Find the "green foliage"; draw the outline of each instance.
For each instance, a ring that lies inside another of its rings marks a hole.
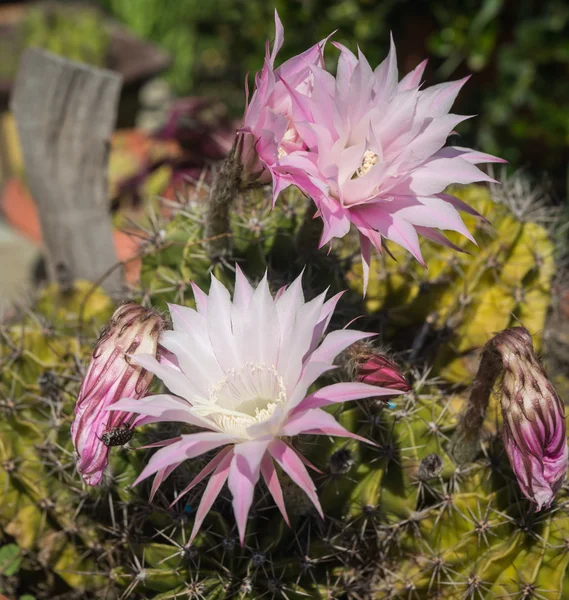
[[[83,5],[70,6],[63,2],[49,1],[29,7],[14,31],[0,37],[0,55],[3,59],[0,65],[0,78],[9,81],[15,78],[21,55],[26,48],[33,47],[47,50],[68,59],[100,67],[107,67],[110,38],[106,20],[99,10]]]
[[[106,67],[109,44],[109,35],[102,16],[99,11],[85,6],[69,8],[62,3],[54,2],[31,8],[21,24],[21,31],[22,43],[24,47],[36,47],[44,49],[69,59],[101,67]]]

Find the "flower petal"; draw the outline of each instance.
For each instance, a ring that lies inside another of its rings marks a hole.
[[[238,528],[241,545],[244,545],[247,517],[253,500],[254,490],[260,475],[261,463],[270,441],[251,441],[235,445],[229,473],[228,485],[233,497],[233,508]]]
[[[349,431],[339,424],[332,415],[319,408],[315,408],[301,411],[296,411],[281,428],[280,435],[287,436],[293,436],[301,434],[324,435],[352,438],[375,446],[375,443]]]
[[[186,423],[200,427],[210,428],[211,424],[193,413],[191,405],[186,401],[180,398],[165,394],[150,396],[140,400],[129,398],[122,399],[114,405],[108,408],[108,410],[122,410],[152,417],[154,418],[151,422],[157,422],[174,421]]]
[[[265,454],[261,462],[261,473],[269,491],[281,513],[287,525],[290,527],[290,523],[286,509],[282,490],[273,461],[269,454]]]
[[[392,389],[380,387],[359,382],[342,382],[326,386],[308,396],[296,407],[295,412],[312,408],[317,408],[324,407],[343,402],[373,397],[378,397],[390,395],[400,395],[400,391]]]
[[[160,486],[163,482],[182,462],[171,465],[157,472],[154,478],[151,489],[148,502],[151,504]]]
[[[215,470],[227,454],[233,452],[233,447],[230,446],[221,450],[196,476],[177,496],[175,500],[170,504],[169,508],[171,508],[190,491],[211,473]]]
[[[207,486],[202,496],[196,515],[191,535],[188,544],[185,546],[190,546],[195,538],[206,516],[222,489],[228,477],[233,454],[232,452],[228,452],[223,458],[216,468],[213,474],[210,478]]]
[[[311,362],[327,363],[332,364],[336,356],[355,342],[377,335],[378,334],[364,332],[355,330],[344,329],[329,333],[324,339],[321,344],[313,353],[310,358]]]
[[[179,441],[158,450],[150,459],[146,466],[133,484],[133,486],[162,469],[176,463],[193,458],[227,444],[235,442],[235,436],[231,436],[225,433],[213,432],[208,431],[187,435],[183,435]]]
[[[303,463],[298,457],[295,451],[281,440],[275,440],[268,447],[270,454],[295,483],[305,492],[316,508],[322,519],[324,519],[324,515],[317,495],[315,486]]]
[[[162,365],[153,355],[135,355],[131,357],[132,361],[141,366],[161,379],[168,389],[174,394],[186,399],[191,402],[193,398],[200,395],[199,391],[188,379],[181,371],[166,365]]]

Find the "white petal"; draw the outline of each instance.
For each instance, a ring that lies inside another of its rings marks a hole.
[[[228,290],[212,275],[210,291],[208,298],[208,311],[207,316],[208,332],[211,344],[217,359],[222,369],[226,371],[242,363],[242,357],[240,357],[232,330],[231,313],[232,304]]]

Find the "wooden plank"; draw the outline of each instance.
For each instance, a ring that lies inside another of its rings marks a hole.
[[[42,50],[28,48],[23,55],[11,100],[11,108],[15,116],[24,160],[26,182],[39,210],[50,278],[57,281],[81,278],[98,281],[117,261],[113,243],[108,200],[108,158],[111,134],[114,130],[122,78],[114,73],[66,60]],[[122,286],[122,272],[115,268],[101,283],[109,293],[118,293]]]

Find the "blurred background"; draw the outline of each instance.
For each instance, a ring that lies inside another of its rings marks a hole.
[[[44,48],[69,58],[122,73],[124,82],[116,134],[113,140],[110,167],[109,206],[115,227],[115,245],[120,259],[135,253],[132,236],[123,234],[147,213],[144,209],[158,195],[172,198],[186,182],[199,177],[205,166],[224,157],[244,106],[244,81],[262,66],[266,39],[274,36],[273,11],[277,7],[285,28],[285,42],[279,61],[298,53],[336,30],[334,39],[355,50],[358,44],[374,67],[387,53],[390,30],[397,45],[400,73],[407,72],[428,56],[427,84],[473,75],[458,98],[454,112],[478,116],[460,125],[461,144],[505,157],[513,170],[521,169],[547,188],[556,204],[567,205],[569,168],[569,3],[564,0],[302,0],[171,0],[102,0],[90,2],[0,2],[0,189],[2,220],[0,224],[0,307],[2,311],[30,285],[30,271],[37,282],[44,274],[38,255],[41,237],[33,200],[27,191],[15,127],[8,110],[9,95],[23,49],[29,46]],[[325,55],[332,69],[337,52],[330,47]],[[136,268],[129,276],[136,279]]]

